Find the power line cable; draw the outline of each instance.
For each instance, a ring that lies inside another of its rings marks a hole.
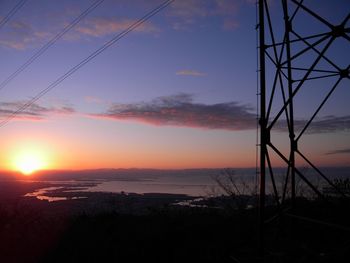
[[[62,31],[61,31],[52,38],[33,55],[21,66],[14,72],[4,80],[0,83],[0,90],[1,90],[10,82],[16,77],[30,65],[57,41],[65,34],[69,31],[76,25],[85,17],[100,5],[104,0],[97,0],[84,11],[69,24],[62,29]]]
[[[102,46],[87,57],[60,77],[53,82],[46,88],[40,92],[26,103],[24,104],[2,121],[0,123],[0,128],[5,125],[19,114],[36,102],[39,99],[58,85],[63,81],[74,73],[94,58],[104,51],[109,47],[118,41],[136,28],[143,24],[146,21],[161,11],[176,0],[167,0],[135,22],[133,23],[127,28],[107,42]]]
[[[5,25],[18,10],[28,1],[26,0],[20,0],[10,11],[0,22],[0,29]]]

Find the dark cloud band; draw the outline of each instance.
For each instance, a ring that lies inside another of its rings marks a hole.
[[[71,107],[66,106],[54,107],[47,107],[41,106],[37,104],[32,104],[27,108],[19,114],[16,115],[16,119],[35,120],[40,120],[44,119],[49,116],[47,115],[58,114],[63,114],[65,115],[74,113],[76,111]],[[3,120],[4,119],[10,116],[25,104],[25,102],[19,101],[15,102],[0,102],[0,116]]]
[[[332,151],[327,152],[326,155],[342,154],[350,154],[350,148],[346,148],[348,149],[340,149]]]
[[[305,132],[309,134],[325,133],[329,133],[341,131],[350,131],[350,116],[339,116],[341,117],[333,116],[325,116],[327,117],[323,117],[313,120],[313,121],[309,126]],[[307,122],[306,120],[295,120],[294,122],[294,126],[296,131],[301,131],[305,126]],[[287,125],[286,121],[278,121],[275,127],[276,130],[284,132],[287,132]]]
[[[183,93],[177,95],[160,97],[148,102],[124,104],[113,104],[106,112],[99,114],[90,114],[89,116],[100,118],[106,118],[116,120],[132,120],[160,126],[165,125],[210,129],[241,130],[248,130],[256,128],[256,114],[254,108],[235,102],[219,103],[210,105],[201,103],[194,103],[192,95]],[[305,132],[311,134],[322,133],[327,133],[350,130],[350,116],[344,116],[340,117],[332,116],[328,116],[319,119],[315,119]],[[287,132],[287,126],[284,120],[277,122],[273,129],[279,132]],[[307,122],[306,120],[295,120],[295,129],[300,131],[304,127]]]
[[[183,126],[196,128],[215,129],[240,130],[255,129],[255,115],[252,108],[246,105],[241,105],[236,102],[221,103],[209,105],[198,103],[194,103],[191,95],[187,94],[173,95],[175,96],[160,97],[149,102],[130,104],[115,104],[110,107],[107,112],[100,114],[93,114],[92,117],[106,118],[118,120],[132,120],[139,121],[154,125],[160,125]]]

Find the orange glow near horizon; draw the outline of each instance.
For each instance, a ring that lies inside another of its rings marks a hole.
[[[181,169],[200,168],[222,168],[226,167],[239,168],[255,167],[255,148],[253,143],[247,144],[244,139],[248,132],[237,132],[233,133],[224,131],[206,131],[178,128],[174,134],[170,127],[161,128],[145,127],[138,125],[131,126],[131,131],[143,129],[138,138],[129,135],[129,130],[125,128],[126,135],[121,132],[115,139],[115,130],[103,126],[90,126],[91,120],[78,122],[79,126],[87,128],[85,133],[78,132],[74,129],[70,130],[69,126],[60,131],[57,127],[50,128],[45,126],[53,123],[46,122],[26,129],[26,135],[22,134],[24,123],[19,123],[17,129],[5,131],[6,140],[1,141],[0,153],[0,170],[20,172],[24,175],[30,175],[38,170],[71,170],[127,168]],[[346,164],[347,156],[334,155],[334,157],[324,154],[327,150],[326,146],[321,145],[315,150],[306,152],[307,156],[311,156],[314,163],[324,166],[340,166]],[[271,161],[276,167],[285,165],[275,154],[270,154]],[[96,127],[104,129],[104,136],[99,136]],[[124,126],[117,126],[122,132]],[[311,145],[307,149],[312,149]]]
[[[27,176],[31,175],[35,171],[43,169],[47,167],[47,163],[45,159],[46,159],[43,153],[37,150],[29,149],[27,149],[20,152],[14,156],[13,163],[13,169],[17,171],[19,171],[23,174]]]

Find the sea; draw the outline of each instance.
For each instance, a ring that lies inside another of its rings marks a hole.
[[[233,189],[236,194],[248,195],[256,193],[259,183],[259,174],[255,168],[243,168],[231,169],[198,169],[176,170],[129,169],[117,169],[80,171],[76,172],[72,171],[67,171],[43,172],[32,181],[51,183],[52,187],[42,188],[30,193],[25,196],[34,196],[41,200],[54,201],[68,200],[61,196],[53,196],[52,191],[64,189],[68,192],[84,192],[129,193],[144,194],[151,193],[174,194],[182,194],[194,197],[216,196],[228,194]],[[332,182],[336,179],[342,179],[350,178],[350,167],[324,167],[321,174],[314,170],[304,168],[300,169],[305,179],[319,189],[329,186],[324,176],[325,176]],[[283,190],[286,180],[286,169],[282,168],[278,168],[273,171],[275,180],[275,188],[279,191]],[[297,175],[296,180],[297,189],[301,194],[305,194],[310,190],[305,181]],[[268,171],[266,179],[266,185],[267,193],[272,193],[274,186]],[[80,195],[75,198],[82,198]],[[50,195],[45,195],[50,192]]]

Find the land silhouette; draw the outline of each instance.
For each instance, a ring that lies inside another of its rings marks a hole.
[[[329,222],[326,226],[311,221],[307,222],[286,216],[277,217],[266,225],[264,257],[258,252],[258,241],[256,194],[243,188],[240,181],[229,180],[230,184],[216,177],[218,187],[226,187],[226,195],[209,195],[204,199],[178,194],[168,194],[152,193],[146,194],[94,192],[79,192],[86,182],[80,181],[72,189],[63,182],[45,181],[2,180],[0,184],[0,262],[125,262],[147,260],[155,262],[346,262],[349,258],[349,240],[350,204],[348,199],[330,195],[328,202],[318,198],[310,200],[304,197],[297,198],[298,210],[294,213]],[[25,195],[35,190],[59,185],[63,188],[54,189],[47,195],[68,197],[65,201],[50,202]],[[266,212],[271,215],[276,214],[276,206],[267,206]],[[233,188],[241,186],[239,193]],[[190,200],[192,205],[183,205]],[[68,198],[83,196],[86,198]]]

